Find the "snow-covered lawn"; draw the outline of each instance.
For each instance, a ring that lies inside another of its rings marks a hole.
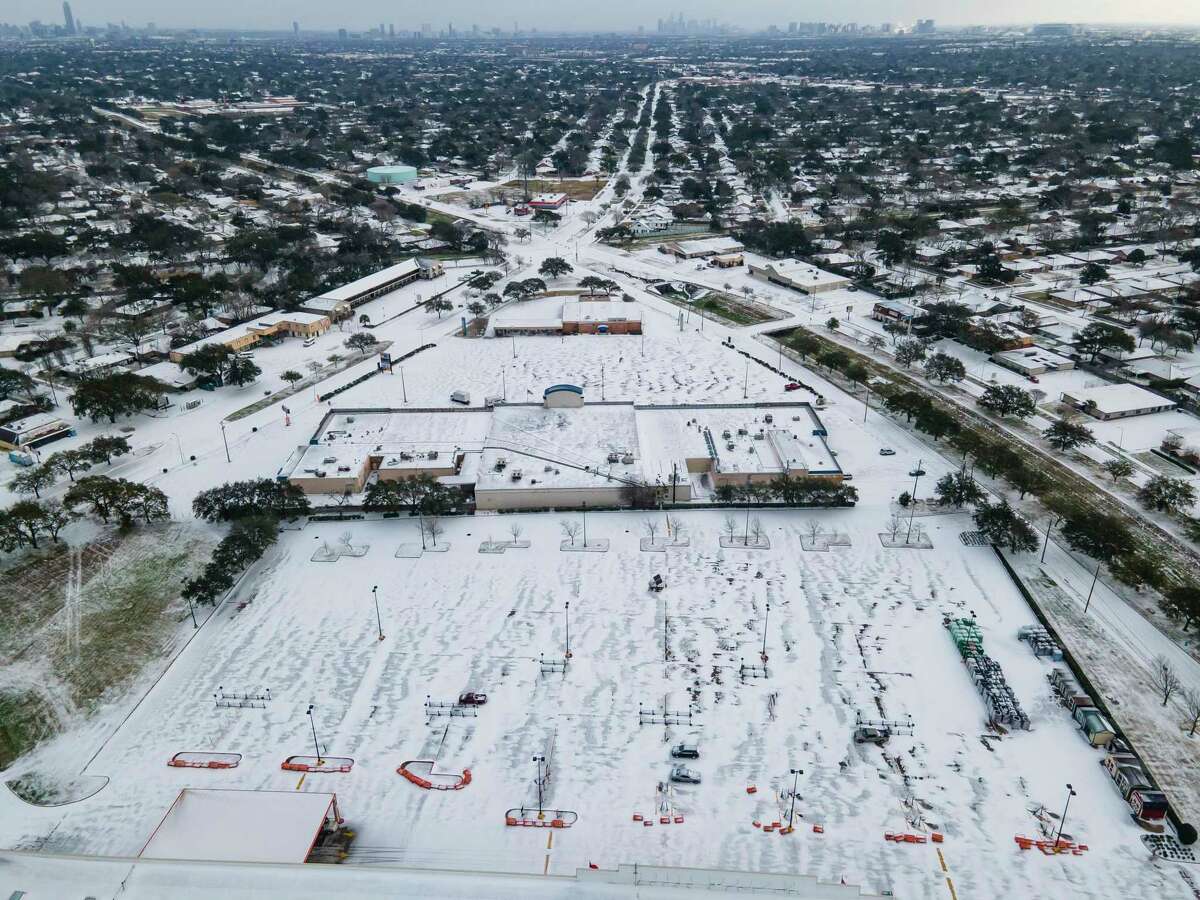
[[[926,521],[936,549],[919,553],[883,549],[876,538],[885,510],[876,502],[850,511],[758,511],[771,550],[718,549],[723,512],[680,514],[690,545],[652,554],[638,550],[645,513],[589,515],[589,540],[609,539],[608,553],[559,553],[560,514],[519,516],[529,548],[491,555],[477,552],[481,540],[506,538],[512,516],[447,520],[448,552],[398,559],[394,549],[417,539],[414,523],[403,520],[312,524],[286,535],[108,740],[70,734],[34,754],[111,782],[90,799],[55,810],[35,810],[3,795],[0,843],[97,854],[136,855],[182,786],[335,791],[357,836],[354,861],[533,872],[630,861],[810,873],[912,896],[941,897],[947,891],[935,847],[885,843],[883,832],[941,831],[943,854],[960,896],[1120,897],[1160,892],[1183,896],[1177,874],[1146,868],[1136,826],[1067,715],[1051,701],[1043,664],[1014,635],[1033,618],[988,548],[961,545],[966,516],[938,516]],[[972,613],[1033,723],[1033,731],[995,737],[985,729],[983,707],[941,620]],[[1084,857],[1049,858],[1017,850],[1012,835],[1038,833],[1031,807],[1060,808],[1067,780],[1078,790],[1066,831],[1092,848]],[[579,822],[548,845],[541,830],[505,827],[505,810],[537,803],[534,755],[549,759],[548,807],[578,812]],[[397,775],[396,766],[413,759],[436,759],[440,771],[472,770],[472,782],[460,792],[426,792]],[[316,753],[306,711],[311,703],[322,754],[354,758],[350,773],[299,776],[279,769],[286,756]],[[885,749],[853,743],[851,733],[859,713],[865,718],[914,719],[914,735],[897,735]],[[658,789],[670,773],[669,745],[681,741],[699,743],[701,784]],[[242,753],[238,768],[213,771],[168,768],[167,760],[180,750]],[[426,701],[453,701],[466,689],[490,695],[476,718],[427,716]],[[814,517],[853,543],[821,554],[802,551],[803,524]],[[368,555],[325,563],[310,560],[322,540],[336,543],[347,529]],[[763,833],[752,824],[787,819],[793,768],[801,768],[794,834]],[[271,689],[265,708],[217,709],[214,693],[258,693]],[[570,657],[566,674],[544,673],[541,661],[564,659],[569,603]],[[639,711],[682,714],[679,725],[639,724]],[[760,666],[765,619],[768,678],[741,676],[741,665]],[[384,641],[377,640],[373,587],[378,586]],[[668,582],[661,594],[645,589],[656,572]],[[656,816],[668,810],[685,822],[660,826]],[[634,813],[655,817],[653,828],[632,821]]]

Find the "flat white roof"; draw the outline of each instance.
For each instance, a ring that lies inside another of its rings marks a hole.
[[[1067,396],[1084,403],[1093,401],[1097,410],[1105,414],[1159,407],[1173,407],[1177,404],[1171,400],[1135,385],[1120,383],[1072,390],[1064,392]]]
[[[146,858],[186,860],[211,860],[236,862],[301,863],[305,861],[335,798],[333,793],[200,789],[184,788],[139,855]]]
[[[414,257],[321,294],[319,298],[348,301],[386,285],[390,282],[417,272],[421,268]]]

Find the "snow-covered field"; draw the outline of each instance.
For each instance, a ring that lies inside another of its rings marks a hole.
[[[447,523],[448,551],[398,560],[397,546],[418,539],[411,521],[312,524],[287,534],[99,751],[76,741],[80,766],[111,781],[92,798],[59,809],[34,810],[5,795],[0,840],[6,846],[136,856],[181,787],[334,790],[358,836],[352,861],[529,872],[633,861],[817,874],[907,896],[940,896],[947,890],[935,847],[885,843],[883,833],[933,828],[947,835],[942,854],[961,896],[1130,897],[1130,867],[1136,867],[1140,896],[1184,887],[1176,874],[1146,867],[1136,829],[1089,748],[1050,697],[1042,664],[1014,636],[1032,617],[988,548],[962,546],[965,515],[928,519],[934,551],[884,550],[878,538],[885,510],[875,502],[848,511],[760,511],[772,547],[769,551],[720,550],[721,511],[682,514],[690,546],[659,553],[639,551],[643,513],[590,514],[589,540],[609,539],[608,553],[560,553],[560,514],[462,519]],[[984,710],[941,620],[972,613],[1033,722],[1033,731],[994,737],[983,728]],[[1078,791],[1065,831],[1092,848],[1084,857],[1049,858],[1017,850],[1012,835],[1038,833],[1030,808],[1059,808],[1069,779]],[[534,755],[551,759],[547,806],[578,812],[578,825],[557,835],[550,850],[541,830],[504,827],[505,810],[536,803]],[[474,780],[461,792],[424,792],[395,773],[401,761],[430,758],[448,773],[470,768]],[[308,704],[324,754],[354,758],[351,773],[301,776],[279,769],[287,755],[314,754]],[[856,715],[914,720],[913,736],[896,736],[883,751],[851,740]],[[702,783],[656,791],[670,771],[668,747],[679,740],[699,743]],[[464,689],[489,693],[477,718],[427,718],[424,702],[453,700]],[[241,752],[239,768],[210,772],[166,767],[179,751]],[[849,535],[853,546],[822,553],[801,550],[802,523],[812,518]],[[334,544],[348,527],[367,555],[325,563],[309,559],[324,541]],[[795,834],[765,834],[751,823],[787,819],[792,767],[801,769]],[[271,693],[266,709],[217,709],[214,693]],[[481,555],[480,542],[504,538],[516,518],[532,547]],[[692,712],[690,725],[638,725],[640,708]],[[563,659],[569,601],[571,659],[566,674],[544,673],[538,659]],[[685,822],[644,829],[631,815],[659,815],[664,803]],[[740,664],[758,665],[766,617],[768,678],[740,677]],[[377,640],[372,591],[377,587],[385,640]],[[662,573],[669,587],[657,595],[645,589],[651,574]]]

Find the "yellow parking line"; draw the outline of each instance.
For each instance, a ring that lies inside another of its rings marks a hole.
[[[951,878],[947,875],[946,882],[952,898],[952,900],[957,900],[957,894],[955,889]]]
[[[548,853],[545,858],[544,869],[543,874],[546,875],[548,874],[548,869],[550,860],[550,856]]]
[[[937,847],[937,853],[941,867],[943,872],[949,872],[941,849]]]
[[[551,831],[548,835],[547,848],[548,850],[552,849],[552,843],[554,834]]]
[[[305,780],[307,773],[301,774],[301,776],[296,786],[295,790],[299,791]]]

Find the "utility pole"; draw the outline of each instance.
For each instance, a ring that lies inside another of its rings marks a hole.
[[[569,601],[565,601],[564,613],[565,619],[565,658],[570,660],[572,653],[571,655],[569,640],[570,636],[569,627]]]
[[[583,541],[584,548],[586,549],[587,545],[586,516],[586,501],[584,501],[582,505],[582,519]]]
[[[407,404],[406,383],[405,385],[404,370],[402,366],[400,369],[400,374],[402,386],[402,390],[403,402]]]
[[[743,398],[746,399],[748,398],[748,381],[749,361],[746,362],[744,380]]]
[[[227,464],[231,462],[230,453],[226,433],[224,420],[220,424],[227,461]]]
[[[1090,588],[1085,602],[1084,613],[1086,616],[1095,587],[1097,583],[1100,570],[1102,565],[1102,561],[1098,561],[1094,575],[1093,581]]]
[[[372,587],[372,591],[377,619],[378,640],[382,641],[385,637],[382,631],[380,612],[378,602],[377,593],[378,585]]]

